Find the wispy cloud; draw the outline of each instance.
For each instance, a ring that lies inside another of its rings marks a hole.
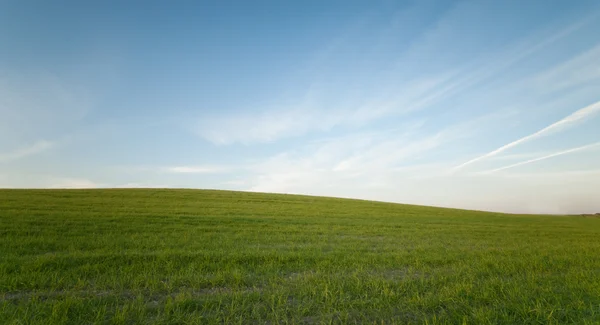
[[[69,83],[55,75],[42,73],[31,75],[23,73],[12,73],[2,70],[3,75],[0,79],[0,113],[2,117],[0,121],[0,135],[13,138],[19,135],[36,136],[61,129],[72,127],[86,115],[90,108],[90,98],[81,85]]]
[[[380,187],[396,185],[391,175],[397,180],[399,175],[409,178],[444,176],[451,165],[444,161],[431,162],[427,157],[442,147],[450,145],[484,130],[488,124],[502,117],[497,114],[491,114],[461,122],[431,133],[423,130],[423,124],[418,122],[412,127],[382,130],[376,132],[355,134],[312,144],[301,149],[285,151],[255,165],[250,190],[260,191],[297,192],[310,191],[315,188],[325,188],[342,184],[361,184],[360,187],[376,186]]]
[[[256,114],[249,114],[239,113],[234,116],[210,118],[205,118],[196,126],[197,132],[200,136],[213,143],[219,145],[226,145],[238,142],[245,144],[271,142],[283,138],[300,135],[309,131],[320,130],[327,130],[338,124],[343,117],[340,111],[334,114],[322,114],[309,107],[305,107],[300,109],[280,110],[271,110]]]
[[[141,183],[131,182],[133,183],[129,183],[121,184],[115,187],[116,188],[169,188],[173,186],[171,186],[163,184],[145,183]]]
[[[416,143],[409,148],[404,146],[409,142],[409,135],[387,130],[377,133],[352,135],[323,141],[280,153],[256,164],[252,168],[249,184],[252,191],[268,191],[298,193],[320,193],[314,189],[326,190],[330,186],[338,186],[346,183],[350,180],[374,178],[378,172],[385,171],[388,166],[399,163],[408,157],[412,153],[423,152],[431,148],[431,144],[420,146]],[[422,144],[434,140],[428,139],[418,143]],[[387,155],[384,160],[381,155],[384,151]]]
[[[96,188],[105,187],[105,185],[94,182],[88,179],[80,178],[53,178],[51,184],[45,187],[52,188],[57,188],[72,189],[77,189]]]
[[[555,157],[577,152],[589,150],[600,146],[600,141],[595,143],[591,144],[569,149],[560,151],[540,157],[523,161],[506,166],[487,171],[476,173],[479,174],[488,174],[516,167],[532,163],[548,159]]]
[[[17,160],[33,155],[43,152],[57,145],[53,142],[45,140],[40,140],[29,146],[23,147],[10,152],[4,154],[0,154],[0,162],[7,162]]]
[[[174,166],[172,167],[167,167],[160,169],[170,173],[175,173],[196,174],[209,174],[220,173],[228,171],[228,167],[212,166]]]
[[[597,45],[588,50],[563,63],[557,65],[548,70],[541,73],[526,81],[539,90],[545,92],[554,92],[565,89],[580,86],[587,83],[600,80],[600,45]]]
[[[488,160],[493,161],[509,161],[514,160],[533,159],[533,158],[549,154],[552,154],[548,152],[532,152],[530,153],[522,153],[508,154],[500,155],[488,158]]]
[[[500,173],[490,173],[484,174],[478,173],[478,175],[485,176],[491,176],[503,178],[516,179],[545,179],[543,180],[552,179],[573,179],[578,177],[587,179],[589,181],[594,182],[597,176],[600,176],[600,169],[585,169],[581,170],[565,170],[549,172],[522,172]]]
[[[566,117],[536,132],[521,138],[498,148],[488,153],[470,160],[453,168],[453,171],[457,171],[476,162],[495,156],[507,150],[529,141],[549,135],[574,126],[587,120],[600,112],[600,101],[599,101],[578,110]]]
[[[368,125],[387,116],[404,114],[424,108],[442,98],[435,91],[451,78],[451,73],[443,72],[438,75],[417,78],[406,80],[373,92],[370,96],[359,96],[339,90],[333,91],[321,86],[316,82],[308,89],[303,97],[285,101],[296,103],[291,105],[283,103],[275,104],[277,108],[253,110],[249,113],[239,112],[233,115],[212,117],[206,117],[193,127],[196,133],[205,139],[217,145],[267,143],[311,133],[323,133],[338,127],[347,127],[360,128]]]
[[[137,173],[168,174],[215,174],[224,173],[239,169],[239,166],[211,164],[192,165],[180,164],[182,165],[162,166],[143,165],[125,166],[117,166],[111,167],[112,171],[120,173]]]
[[[457,68],[442,70],[416,75],[403,73],[407,68],[415,64],[414,59],[445,46],[446,31],[440,30],[440,26],[452,29],[455,25],[459,25],[465,14],[471,12],[470,4],[456,8],[430,27],[406,52],[400,54],[397,62],[383,62],[381,68],[398,72],[380,76],[379,70],[363,75],[357,72],[356,76],[357,80],[339,80],[335,89],[329,87],[320,80],[336,71],[329,71],[326,60],[336,61],[335,51],[348,51],[348,44],[344,47],[334,46],[328,52],[327,59],[321,59],[319,65],[323,69],[314,72],[313,81],[304,94],[298,98],[286,98],[280,102],[269,105],[275,108],[252,107],[252,113],[237,112],[227,116],[201,117],[199,124],[192,126],[194,132],[214,144],[225,145],[236,143],[249,144],[274,142],[285,138],[301,136],[313,132],[325,132],[339,126],[363,126],[386,117],[409,113],[430,108],[485,82],[519,62],[578,31],[593,20],[589,17],[557,30],[529,35],[518,41],[506,46],[507,50],[475,60],[463,60]],[[378,81],[379,87],[363,93],[347,90],[363,83],[370,78]],[[390,42],[394,42],[392,35],[387,35]],[[364,54],[368,60],[369,51]]]

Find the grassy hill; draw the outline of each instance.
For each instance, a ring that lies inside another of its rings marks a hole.
[[[330,198],[221,191],[118,189],[112,190],[0,190],[0,324],[277,324],[350,323],[425,324],[600,324],[600,218],[511,215]]]

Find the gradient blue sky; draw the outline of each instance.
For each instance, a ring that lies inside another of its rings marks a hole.
[[[0,0],[0,187],[188,187],[313,194],[513,212],[570,213],[600,212],[600,1],[94,1],[54,1]]]

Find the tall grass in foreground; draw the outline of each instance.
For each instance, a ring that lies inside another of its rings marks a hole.
[[[600,324],[600,218],[511,215],[316,197],[196,190],[0,190],[0,324],[318,324],[322,323],[431,324]]]

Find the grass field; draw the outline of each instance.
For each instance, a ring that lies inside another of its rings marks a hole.
[[[216,191],[182,190],[122,190],[0,190],[0,324],[319,324],[324,323],[409,324],[600,324],[600,218],[509,215],[329,198]]]

